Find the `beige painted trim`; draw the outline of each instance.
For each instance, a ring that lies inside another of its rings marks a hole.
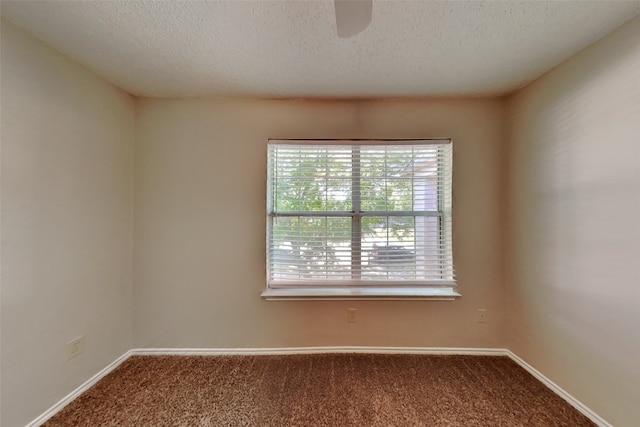
[[[39,427],[81,394],[88,389],[130,357],[135,356],[186,355],[197,356],[230,355],[277,355],[310,354],[355,353],[372,354],[414,354],[437,355],[465,355],[504,356],[508,357],[528,372],[581,413],[600,427],[613,427],[610,424],[574,397],[508,349],[496,348],[459,348],[437,347],[386,347],[364,346],[333,346],[329,347],[293,347],[271,348],[148,348],[132,349],[128,351],[77,388],[27,425],[26,427]]]
[[[131,356],[131,351],[127,351],[92,377],[55,404],[35,419],[26,425],[25,427],[37,427],[42,425],[81,394],[93,386],[101,379],[116,368]]]

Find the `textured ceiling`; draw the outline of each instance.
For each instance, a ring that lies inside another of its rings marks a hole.
[[[639,13],[640,1],[550,1],[374,1],[372,23],[366,30],[353,38],[341,39],[336,36],[333,1],[161,1],[1,1],[2,16],[95,71],[114,84],[135,95],[158,97],[185,97],[215,95],[245,95],[269,97],[337,97],[342,98],[497,95],[510,92],[535,78]]]

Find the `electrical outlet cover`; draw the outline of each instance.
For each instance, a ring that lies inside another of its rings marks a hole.
[[[67,342],[66,345],[66,351],[67,359],[71,359],[84,351],[85,343],[84,339],[84,335],[83,335]]]

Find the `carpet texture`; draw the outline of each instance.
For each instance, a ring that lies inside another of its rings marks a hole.
[[[45,426],[383,426],[594,426],[590,421],[507,357],[343,354],[252,356],[135,356],[130,358],[48,421]]]

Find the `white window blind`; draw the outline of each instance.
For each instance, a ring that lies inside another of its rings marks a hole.
[[[271,140],[268,145],[267,262],[267,283],[269,288],[340,287],[393,287],[422,286],[455,288],[452,248],[451,208],[452,204],[452,145],[451,140],[367,141],[282,141]]]

